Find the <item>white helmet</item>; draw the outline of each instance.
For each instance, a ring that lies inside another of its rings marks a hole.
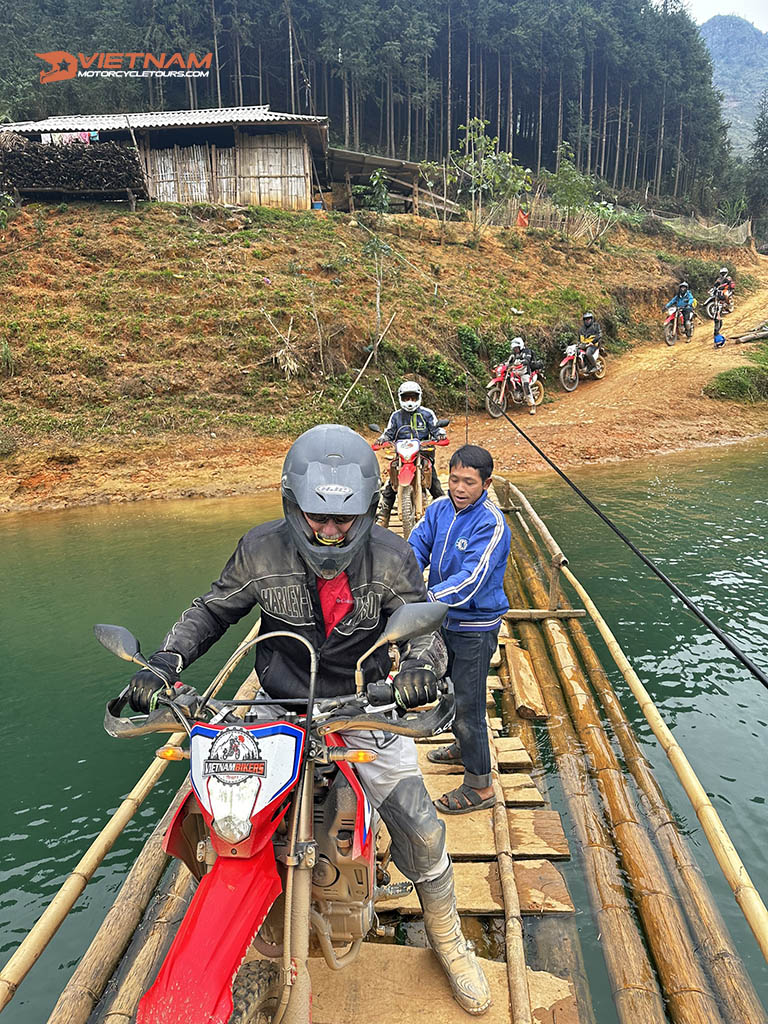
[[[720,274],[724,274],[727,275],[728,273],[728,268],[724,266],[720,268]]]
[[[525,347],[523,339],[520,337],[516,337],[512,339],[510,346],[511,351],[518,349],[522,349]]]
[[[422,402],[422,390],[420,386],[416,381],[410,380],[402,383],[398,390],[398,396],[401,408],[405,411],[412,412],[419,408]]]

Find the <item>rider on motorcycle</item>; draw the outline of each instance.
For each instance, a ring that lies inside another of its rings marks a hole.
[[[422,389],[416,381],[404,381],[398,389],[398,397],[401,408],[392,413],[386,428],[377,440],[377,443],[391,442],[409,435],[399,432],[405,427],[410,428],[410,436],[416,437],[421,441],[430,439],[441,440],[447,436],[444,430],[437,425],[437,417],[433,410],[422,406]],[[396,496],[395,491],[388,479],[383,491],[377,521],[382,526],[387,527]],[[434,499],[445,495],[434,467],[435,454],[433,449],[422,451],[423,455],[431,461],[433,467],[429,492]]]
[[[685,331],[686,335],[690,335],[691,325],[691,320],[694,310],[694,299],[687,281],[682,281],[679,285],[676,293],[670,301],[665,304],[664,309],[668,309],[674,307],[682,312]]]
[[[127,698],[136,712],[152,711],[160,694],[235,623],[259,606],[263,633],[288,629],[306,637],[319,653],[316,695],[321,698],[353,692],[355,664],[384,628],[390,615],[403,604],[427,600],[424,582],[412,550],[404,540],[373,525],[379,492],[379,468],[375,454],[361,436],[343,425],[321,425],[308,430],[295,441],[284,460],[281,485],[284,518],[259,525],[246,533],[210,591],[192,602],[148,661],[165,677],[166,685],[147,669],[132,677]],[[390,831],[394,863],[415,885],[422,907],[427,936],[450,982],[456,1000],[468,1013],[482,1013],[490,1004],[490,991],[482,969],[463,936],[456,906],[452,866],[445,847],[445,830],[425,789],[412,739],[392,734],[366,733],[379,754],[373,763],[358,765],[360,783]],[[402,659],[393,683],[396,704],[403,709],[421,706],[436,699],[438,678],[445,673],[448,658],[440,634],[432,633],[400,644]],[[271,698],[307,697],[310,665],[307,649],[290,638],[277,636],[256,646],[255,669],[262,688]],[[385,678],[392,666],[385,645],[364,662],[365,684]],[[359,745],[357,732],[347,734],[351,745]]]
[[[597,364],[596,357],[599,352],[602,339],[602,330],[599,324],[596,320],[592,312],[587,311],[582,314],[582,326],[580,330],[580,337],[585,341],[585,358],[590,372],[594,372],[597,368]]]
[[[527,373],[531,374],[533,370],[539,371],[543,370],[544,364],[535,353],[532,349],[527,347],[521,337],[516,337],[511,340],[509,362],[512,363],[522,363]],[[534,404],[529,404],[529,411],[531,415],[535,415],[536,408]]]
[[[735,287],[733,280],[726,266],[720,268],[719,273],[714,282],[713,287],[713,292],[720,291],[724,299],[728,300],[732,297]]]

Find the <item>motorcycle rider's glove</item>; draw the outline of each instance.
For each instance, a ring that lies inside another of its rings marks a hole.
[[[388,443],[389,439],[383,435],[381,435],[381,436],[377,438],[375,443],[378,444],[382,445]]]
[[[407,659],[402,662],[399,670],[393,681],[393,693],[395,702],[402,711],[434,702],[437,697],[437,677],[433,667],[429,662],[415,659]]]
[[[155,710],[159,696],[165,691],[170,693],[173,683],[178,677],[178,656],[165,651],[158,651],[149,658],[149,662],[160,675],[159,676],[147,669],[142,669],[135,674],[130,681],[127,697],[131,707],[135,712],[147,714]]]
[[[436,432],[435,439],[438,440],[444,440],[447,438],[447,434],[445,430],[440,429]]]

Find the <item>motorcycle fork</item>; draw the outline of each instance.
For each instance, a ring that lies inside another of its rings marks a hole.
[[[417,457],[417,461],[414,478],[412,486],[414,491],[414,505],[415,519],[420,519],[423,514],[423,509],[424,505],[422,487],[422,476],[420,463],[421,453]]]
[[[295,803],[291,832],[296,838],[289,856],[285,896],[284,956],[283,963],[285,989],[272,1024],[312,1024],[312,1003],[311,982],[308,970],[312,876],[316,852],[313,834],[314,762],[307,758],[300,792]]]

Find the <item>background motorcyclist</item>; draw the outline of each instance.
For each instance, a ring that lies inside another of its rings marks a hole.
[[[582,314],[582,325],[579,332],[580,336],[585,344],[585,357],[589,371],[594,372],[597,368],[597,363],[596,358],[601,346],[602,336],[602,330],[600,324],[595,318],[592,312],[587,311]]]
[[[400,409],[393,412],[385,429],[377,440],[380,443],[416,436],[421,441],[430,439],[441,440],[447,436],[444,430],[437,425],[437,417],[434,411],[422,405],[422,388],[416,381],[409,380],[402,383],[398,390]],[[377,522],[384,527],[388,526],[396,494],[388,479],[382,494]],[[435,458],[434,449],[422,451],[422,455],[430,460],[433,466],[429,491],[433,499],[445,495],[434,466]]]
[[[510,343],[510,353],[509,360],[510,364],[516,364],[521,363],[524,368],[524,372],[530,374],[534,371],[542,371],[545,365],[532,348],[527,347],[524,341],[521,337],[514,337]],[[535,415],[536,411],[535,405],[531,400],[529,403],[529,411],[531,415]]]
[[[262,634],[287,629],[306,637],[318,653],[317,697],[321,698],[353,692],[355,664],[385,627],[390,615],[401,605],[427,599],[423,578],[411,548],[405,541],[373,524],[379,493],[379,466],[368,442],[344,425],[322,425],[308,430],[296,440],[286,456],[281,481],[284,518],[259,525],[245,534],[216,582],[183,613],[150,660],[170,684],[234,624],[257,607],[261,609]],[[458,1003],[471,1013],[482,1013],[490,1004],[490,991],[480,965],[464,939],[456,907],[452,866],[445,847],[445,830],[425,789],[412,739],[392,734],[351,732],[344,735],[348,746],[376,746],[377,760],[358,766],[361,785],[387,826],[392,842],[392,857],[401,871],[414,882],[423,910],[427,936],[446,973]],[[445,673],[448,658],[440,634],[434,633],[400,644],[401,661],[393,682],[395,701],[402,708],[416,707],[436,699],[437,679]],[[273,699],[308,696],[310,662],[306,647],[289,637],[276,636],[256,646],[255,667],[262,689]],[[152,673],[144,669],[132,677],[127,697],[133,709],[140,712],[150,710],[165,684]],[[363,663],[365,685],[386,677],[392,666],[386,644]]]
[[[691,331],[691,320],[694,310],[694,299],[687,281],[682,281],[679,285],[676,293],[670,301],[665,304],[664,309],[668,309],[673,307],[682,312],[683,319],[686,336],[690,337]]]
[[[719,291],[724,299],[730,306],[735,288],[734,282],[726,266],[722,266],[713,284],[713,291],[715,294]]]

